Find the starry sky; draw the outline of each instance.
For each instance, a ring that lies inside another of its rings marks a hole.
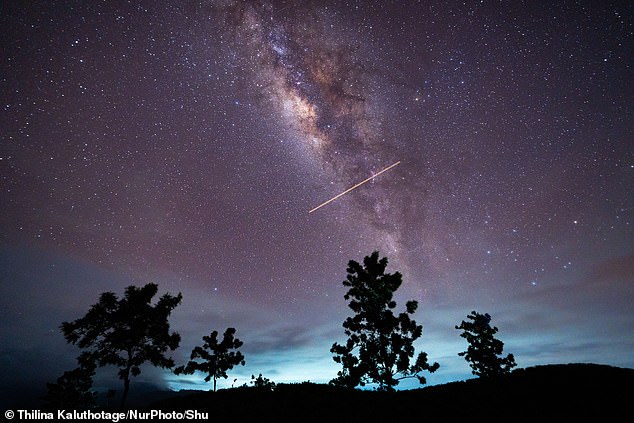
[[[276,382],[329,381],[338,369],[328,348],[344,339],[341,323],[350,314],[343,298],[346,263],[377,251],[390,260],[388,270],[402,272],[405,280],[397,295],[400,309],[409,298],[420,302],[415,318],[425,329],[416,346],[442,367],[427,379],[431,385],[471,377],[467,363],[456,355],[467,347],[455,327],[472,310],[490,313],[502,339],[520,366],[584,361],[634,368],[634,174],[633,121],[634,6],[632,2],[546,1],[219,1],[195,2],[4,2],[0,7],[0,208],[0,364],[6,387],[42,386],[73,367],[78,350],[64,341],[58,324],[81,317],[102,293],[155,281],[161,292],[182,293],[184,298],[169,320],[183,340],[173,357],[181,364],[204,334],[234,326],[248,365],[234,370],[221,387],[241,384],[260,373]],[[201,376],[182,377],[148,367],[132,383],[175,389],[203,389]],[[397,166],[311,214],[307,211],[397,161]],[[119,388],[114,369],[102,369],[95,380],[97,388]]]

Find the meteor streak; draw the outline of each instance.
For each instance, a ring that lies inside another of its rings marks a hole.
[[[365,183],[375,178],[381,174],[398,165],[402,161],[398,161],[393,164],[387,167],[375,174],[371,176],[359,183],[347,189],[341,193],[312,209],[308,212],[309,214],[335,200],[353,190]]]

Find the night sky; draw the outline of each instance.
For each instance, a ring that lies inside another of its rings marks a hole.
[[[431,385],[471,377],[467,363],[456,354],[467,347],[455,327],[472,310],[490,313],[499,336],[520,367],[584,361],[634,368],[634,78],[634,2],[546,1],[485,2],[412,1],[3,2],[0,8],[0,335],[0,363],[4,387],[33,386],[40,388],[74,366],[78,348],[66,344],[59,328],[61,321],[78,319],[106,290],[122,295],[124,287],[156,282],[160,293],[183,293],[183,302],[172,314],[170,326],[184,338],[173,357],[182,365],[203,335],[235,326],[248,365],[234,369],[220,387],[239,385],[260,373],[276,382],[326,382],[337,375],[329,346],[345,339],[341,325],[350,312],[343,297],[346,264],[378,250],[405,279],[398,293],[399,311],[410,298],[420,302],[414,319],[425,328],[416,346],[442,367],[427,379]],[[130,390],[144,383],[172,389],[205,387],[200,375],[181,377],[146,366]],[[399,160],[399,165],[309,215],[309,210]],[[120,388],[114,367],[98,370],[96,388]]]

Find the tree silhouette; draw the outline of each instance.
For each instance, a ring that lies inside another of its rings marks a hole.
[[[364,258],[363,266],[353,260],[349,262],[347,270],[348,275],[343,285],[350,288],[343,298],[350,301],[348,305],[355,313],[354,317],[349,317],[342,323],[349,340],[343,345],[334,343],[331,349],[334,361],[341,364],[343,368],[331,383],[352,388],[370,383],[379,383],[379,390],[392,390],[402,379],[417,378],[422,385],[427,382],[420,373],[425,370],[433,372],[439,368],[438,363],[428,364],[426,352],[419,353],[414,364],[410,366],[410,361],[415,352],[413,344],[422,334],[422,325],[418,325],[410,317],[417,309],[418,303],[414,300],[406,302],[406,311],[395,316],[392,310],[397,306],[392,296],[402,283],[402,275],[398,272],[391,274],[385,272],[388,262],[387,258],[380,259],[377,251]]]
[[[219,332],[214,331],[208,336],[203,336],[204,346],[197,346],[192,350],[189,362],[184,366],[177,367],[174,371],[175,374],[192,374],[198,370],[207,374],[204,380],[208,382],[213,378],[213,391],[216,391],[217,378],[227,378],[227,371],[232,369],[236,365],[245,365],[244,357],[240,351],[230,351],[236,350],[242,346],[243,342],[234,337],[236,330],[235,328],[229,328],[224,332],[223,339],[219,344],[217,337]],[[202,362],[194,361],[201,358]]]
[[[275,382],[274,382],[267,378],[262,376],[261,372],[256,379],[255,375],[251,375],[251,382],[250,382],[253,386],[253,387],[257,389],[266,391],[270,391],[274,390],[276,385]]]
[[[493,377],[508,374],[512,368],[516,366],[513,354],[508,354],[505,358],[501,357],[503,350],[503,342],[495,338],[498,328],[490,326],[491,316],[488,314],[481,314],[473,311],[467,317],[470,321],[462,321],[460,325],[454,328],[464,331],[460,336],[466,339],[469,344],[467,350],[458,354],[460,356],[464,356],[472,369],[472,373],[480,377]]]
[[[78,409],[84,407],[89,407],[93,405],[95,401],[96,393],[91,390],[93,383],[92,377],[94,376],[96,366],[91,362],[81,364],[78,368],[65,372],[58,378],[56,383],[46,383],[48,393],[44,398],[50,406],[55,409],[72,408]]]
[[[92,362],[99,366],[114,365],[119,367],[118,376],[125,382],[121,402],[121,409],[125,406],[130,384],[130,377],[140,375],[140,365],[149,361],[152,365],[164,368],[171,368],[174,364],[173,360],[165,356],[167,350],[175,350],[180,342],[180,335],[174,332],[170,333],[168,319],[171,312],[181,301],[182,295],[173,296],[165,293],[154,306],[150,303],[158,290],[157,284],[150,283],[140,288],[131,285],[125,289],[124,297],[120,300],[113,292],[106,292],[101,294],[98,302],[91,307],[85,316],[72,322],[63,322],[61,327],[67,342],[78,345],[84,351],[81,355],[81,362]]]

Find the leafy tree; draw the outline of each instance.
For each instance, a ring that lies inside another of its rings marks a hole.
[[[48,393],[44,398],[52,408],[58,409],[63,408],[73,408],[78,409],[84,407],[89,407],[93,405],[95,401],[96,393],[91,390],[93,383],[92,377],[94,376],[96,367],[93,363],[87,362],[73,370],[64,372],[63,375],[58,378],[56,383],[46,383]]]
[[[275,389],[276,384],[269,379],[265,377],[263,377],[261,373],[257,378],[253,375],[251,375],[251,383],[254,387],[258,389],[271,391]]]
[[[242,346],[243,342],[234,337],[236,330],[235,328],[229,328],[224,332],[223,339],[219,344],[217,337],[219,332],[214,331],[208,336],[203,336],[204,346],[197,346],[192,350],[189,362],[184,366],[180,366],[175,369],[175,374],[192,374],[197,371],[205,372],[207,375],[204,380],[208,382],[213,378],[213,391],[216,391],[217,378],[227,378],[227,371],[232,369],[236,365],[245,365],[244,357],[240,351],[230,351],[236,350]],[[202,362],[194,361],[201,358]]]
[[[516,365],[513,354],[508,354],[505,358],[501,357],[503,350],[503,342],[495,338],[498,328],[490,326],[491,316],[488,314],[481,314],[473,311],[466,317],[471,321],[462,321],[460,325],[454,328],[464,331],[460,336],[466,339],[469,344],[467,351],[459,353],[459,356],[464,356],[472,369],[472,373],[480,377],[493,377],[501,375],[508,374]]]
[[[348,305],[355,315],[346,319],[343,324],[348,340],[344,345],[334,343],[331,349],[334,361],[341,364],[343,368],[331,383],[352,388],[370,383],[379,383],[379,390],[392,390],[402,379],[417,378],[422,385],[427,382],[420,373],[425,370],[433,372],[439,368],[438,363],[428,364],[426,352],[419,353],[413,365],[409,364],[415,353],[413,342],[422,336],[422,325],[418,325],[410,317],[417,309],[418,303],[412,300],[406,303],[406,311],[395,316],[393,310],[397,307],[392,295],[402,284],[402,275],[398,272],[390,274],[385,272],[388,262],[387,258],[380,259],[377,251],[364,258],[363,266],[355,261],[350,260],[347,270],[348,275],[343,285],[350,288],[343,298],[350,301]]]
[[[112,292],[102,293],[98,302],[91,307],[85,316],[72,322],[63,322],[61,327],[67,342],[78,345],[84,351],[81,356],[81,362],[92,362],[99,366],[114,365],[119,367],[118,376],[125,382],[121,402],[121,408],[125,406],[129,389],[131,376],[137,376],[141,373],[140,365],[149,361],[152,365],[164,368],[171,368],[174,364],[173,360],[165,355],[168,349],[174,351],[180,343],[180,335],[175,332],[170,333],[168,319],[171,312],[182,300],[180,292],[176,297],[165,293],[153,306],[151,303],[158,290],[157,284],[150,283],[140,288],[131,285],[125,289],[124,297],[120,299]]]

